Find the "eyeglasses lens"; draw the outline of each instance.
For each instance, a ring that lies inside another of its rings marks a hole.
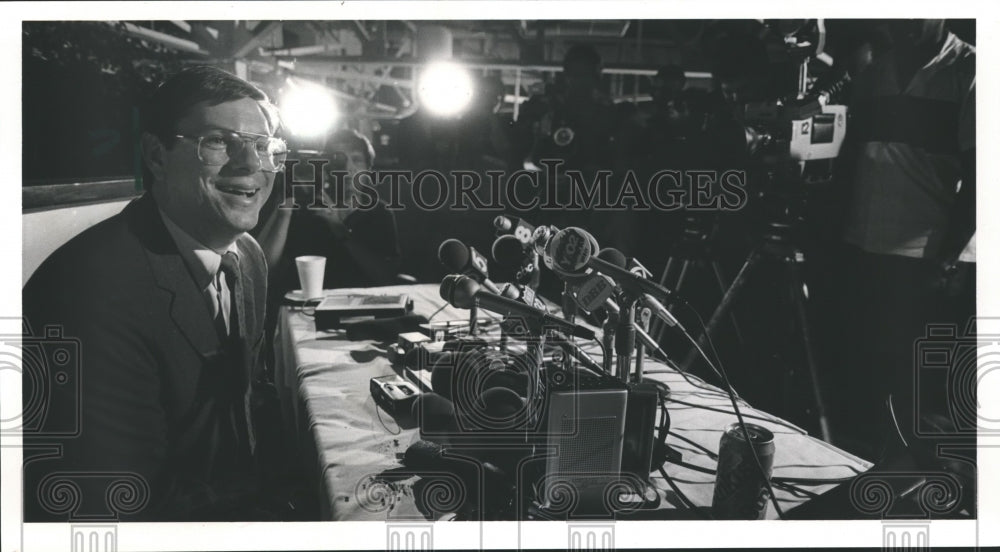
[[[273,137],[245,138],[235,134],[228,135],[216,135],[201,137],[199,155],[205,163],[212,165],[225,165],[232,159],[242,154],[247,143],[253,143],[254,149],[261,164],[261,169],[267,171],[277,171],[282,170],[287,153],[287,149],[283,140]]]

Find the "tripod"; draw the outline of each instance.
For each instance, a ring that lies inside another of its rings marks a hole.
[[[684,218],[680,237],[667,260],[659,281],[660,285],[680,293],[691,268],[711,269],[721,297],[725,296],[727,288],[721,267],[711,251],[712,238],[718,222],[715,216],[707,220],[701,220],[692,214]],[[656,342],[660,342],[666,326],[660,319],[654,319],[650,334]],[[728,313],[740,346],[744,342],[735,315]],[[672,279],[675,265],[680,265],[676,278]]]
[[[809,327],[806,308],[807,294],[802,274],[805,257],[802,251],[791,238],[800,221],[795,217],[788,217],[783,220],[769,222],[762,243],[752,250],[730,287],[726,290],[720,303],[711,316],[702,335],[698,339],[699,346],[704,347],[708,339],[717,328],[724,316],[732,315],[731,308],[743,289],[755,267],[764,261],[777,262],[784,268],[805,354],[811,389],[821,434],[825,441],[830,442],[831,436],[824,402],[818,380],[817,359]],[[696,358],[693,350],[682,364],[688,370]],[[785,208],[786,215],[791,211]]]

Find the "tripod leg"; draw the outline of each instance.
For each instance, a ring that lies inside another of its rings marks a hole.
[[[689,268],[691,264],[691,259],[685,259],[682,263],[680,273],[678,277],[676,285],[674,289],[677,290],[681,287],[686,277]]]
[[[699,347],[703,349],[712,334],[722,319],[729,311],[733,302],[746,282],[750,272],[760,259],[759,249],[755,249],[750,254],[731,285],[722,298],[720,303],[711,316],[702,334],[697,341]],[[698,355],[697,350],[692,350],[682,364],[684,371],[689,370]]]
[[[825,405],[819,383],[815,351],[808,323],[806,307],[806,293],[804,289],[804,283],[799,272],[799,267],[795,264],[788,264],[789,273],[791,278],[793,300],[803,340],[808,370],[810,375],[811,385],[822,437],[826,442],[832,442]]]
[[[671,272],[672,267],[675,260],[673,256],[669,256],[666,261],[665,267],[662,273],[658,283],[662,286],[666,286],[667,279]]]
[[[711,261],[710,264],[719,287],[720,294],[725,294],[727,287],[724,280],[720,265],[717,261]],[[730,311],[729,315],[738,343],[738,344],[742,346],[744,342],[735,314]]]

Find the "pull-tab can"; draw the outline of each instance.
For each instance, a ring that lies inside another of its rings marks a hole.
[[[773,433],[766,428],[753,424],[745,424],[752,443],[747,443],[744,433],[738,423],[733,423],[726,428],[720,441],[719,456],[712,506],[713,515],[717,519],[740,519],[745,520],[764,519],[767,508],[769,497],[766,484],[751,452],[751,447],[755,451],[764,475],[769,482],[772,472],[775,448]]]

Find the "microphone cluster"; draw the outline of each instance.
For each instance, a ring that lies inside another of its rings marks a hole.
[[[659,350],[658,345],[646,332],[639,312],[646,311],[672,325],[679,325],[666,307],[672,292],[647,279],[642,265],[612,248],[601,249],[595,237],[583,229],[532,225],[521,219],[499,215],[493,222],[498,235],[491,249],[493,260],[516,273],[515,282],[501,285],[490,280],[487,256],[457,239],[446,239],[439,247],[438,258],[449,273],[440,284],[440,296],[453,307],[471,310],[474,319],[479,308],[502,316],[505,333],[499,345],[488,343],[474,334],[446,344],[443,351],[422,356],[431,372],[430,383],[433,392],[421,394],[413,403],[412,413],[420,428],[421,441],[412,446],[403,464],[439,463],[452,452],[479,459],[494,480],[508,482],[493,488],[502,503],[511,503],[511,482],[519,464],[548,436],[552,445],[553,419],[563,398],[547,403],[553,397],[578,392],[556,381],[587,381],[589,397],[603,389],[609,392],[595,403],[607,419],[609,400],[618,405],[611,408],[624,430],[610,444],[594,443],[593,450],[616,455],[611,464],[618,471],[638,474],[644,481],[657,461],[651,457],[657,405],[664,395],[641,384],[642,349]],[[563,317],[550,313],[536,294],[542,265],[564,282]],[[604,361],[594,361],[574,340],[596,340],[599,336],[590,326],[574,322],[576,309],[603,321]],[[560,362],[544,362],[546,344],[561,347]],[[587,426],[587,408],[558,415],[575,417],[581,428]],[[507,347],[506,337],[520,338],[525,352],[512,353]],[[581,431],[574,439],[605,439],[609,436]],[[550,459],[547,472],[564,470]],[[634,354],[637,376],[629,379]],[[612,344],[617,362],[617,371],[612,365]]]

